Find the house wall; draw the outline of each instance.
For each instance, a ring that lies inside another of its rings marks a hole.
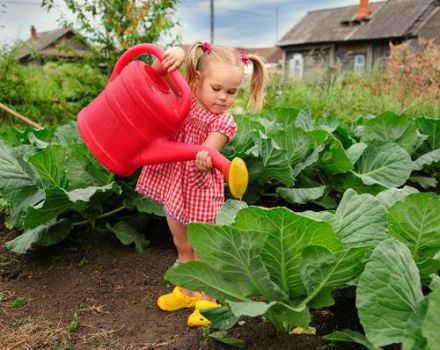
[[[353,71],[355,67],[355,56],[360,55],[364,56],[365,71],[369,70],[375,65],[384,65],[390,52],[389,43],[387,40],[380,41],[347,43],[323,44],[285,48],[284,53],[284,64],[283,69],[285,77],[292,78],[292,68],[291,64],[294,57],[299,54],[303,57],[303,72],[302,79],[308,79],[319,73],[325,73],[331,70],[336,71],[340,74],[347,71]]]
[[[333,46],[329,45],[316,45],[310,46],[287,49],[284,53],[284,64],[283,69],[285,77],[295,78],[308,79],[328,69],[326,68],[333,64],[333,56],[334,58]],[[302,62],[303,72],[301,76],[295,76],[294,72],[295,68],[293,68],[295,57],[299,55],[302,57]]]

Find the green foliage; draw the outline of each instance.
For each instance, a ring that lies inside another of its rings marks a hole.
[[[14,309],[22,308],[23,307],[29,302],[29,298],[25,297],[18,297],[12,302],[10,307]]]
[[[66,326],[66,330],[72,333],[76,333],[79,330],[80,326],[80,318],[77,312],[76,311],[73,315],[72,319],[68,325]]]
[[[106,65],[107,71],[112,68],[117,57],[119,57],[123,50],[140,43],[156,43],[161,38],[168,34],[169,30],[176,25],[171,16],[179,0],[154,1],[146,0],[141,1],[131,0],[100,0],[91,2],[79,0],[63,0],[75,17],[75,24],[79,31],[88,41],[94,45],[94,53],[101,64]],[[42,0],[42,6],[49,10],[53,7],[53,0]]]
[[[379,69],[361,76],[347,73],[329,82],[324,75],[311,81],[285,80],[279,75],[271,75],[265,91],[265,107],[269,109],[290,106],[294,106],[300,109],[309,108],[317,118],[323,115],[336,115],[338,119],[350,122],[361,116],[373,113],[377,115],[386,112],[392,112],[399,115],[403,113],[416,116],[440,116],[440,106],[437,98],[422,95],[417,98],[401,100],[401,89],[383,91],[385,73]],[[240,108],[245,108],[248,100],[248,91],[246,87],[238,99],[237,104]]]
[[[345,123],[330,115],[325,115],[315,120],[310,109],[275,108],[264,111],[258,115],[237,115],[238,131],[236,137],[222,150],[229,158],[240,157],[247,163],[250,177],[249,190],[243,198],[249,203],[256,203],[263,198],[269,198],[273,201],[281,200],[290,203],[296,207],[313,203],[327,209],[335,208],[340,194],[351,188],[362,193],[376,194],[385,190],[412,184],[422,190],[437,186],[439,177],[440,148],[435,130],[440,126],[440,119],[424,117],[414,118],[407,115],[398,115],[389,112],[377,115],[370,115],[356,119],[352,124]]]
[[[307,327],[311,321],[309,309],[319,309],[333,304],[332,291],[350,286],[356,287],[356,305],[365,335],[350,330],[340,331],[327,336],[328,340],[357,342],[372,350],[396,343],[402,344],[404,349],[434,349],[438,341],[440,296],[438,284],[440,237],[436,234],[440,213],[439,196],[432,193],[411,193],[407,191],[389,191],[380,199],[368,194],[358,194],[350,188],[344,193],[343,198],[335,213],[296,213],[285,208],[268,208],[240,206],[236,201],[229,201],[218,215],[224,225],[190,224],[188,235],[191,243],[201,260],[172,266],[164,276],[171,282],[192,290],[202,291],[218,299],[224,306],[215,310],[204,310],[203,314],[213,322],[214,327],[224,331],[232,327],[242,316],[261,317],[270,322],[280,331],[288,331],[297,326]],[[429,261],[432,281],[422,279],[427,267],[422,262]],[[433,289],[422,290],[423,285]],[[409,212],[417,211],[413,217]],[[388,205],[382,206],[380,200]]]
[[[1,135],[4,141],[0,141],[0,196],[9,203],[5,225],[22,229],[23,233],[5,244],[7,248],[19,254],[24,253],[34,245],[47,246],[55,244],[65,239],[76,226],[88,224],[96,228],[112,232],[125,244],[134,244],[137,251],[141,251],[149,244],[137,230],[143,228],[146,223],[139,220],[140,212],[163,215],[156,206],[146,204],[147,200],[139,198],[135,195],[131,179],[117,179],[99,164],[79,138],[76,126],[72,123],[56,129],[46,129],[36,130],[28,128],[23,131],[12,129],[5,131]],[[125,218],[120,218],[117,214],[123,214]]]
[[[108,78],[96,66],[92,67],[89,63],[49,63],[43,66],[24,66],[19,64],[14,57],[15,50],[0,52],[0,74],[2,78],[0,85],[0,101],[17,112],[43,125],[59,125],[76,118],[77,113],[101,92]],[[0,120],[4,129],[7,121],[11,125],[15,125],[17,120],[7,113],[0,109]]]

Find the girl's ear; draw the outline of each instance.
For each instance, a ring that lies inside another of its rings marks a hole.
[[[202,79],[202,76],[200,72],[198,71],[196,71],[196,78],[194,84],[196,89],[198,88],[201,83]]]

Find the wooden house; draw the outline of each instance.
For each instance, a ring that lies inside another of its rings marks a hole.
[[[411,41],[416,43],[418,38],[433,39],[440,45],[440,0],[393,0],[373,2],[366,0],[361,0],[359,5],[312,11],[308,12],[297,24],[282,37],[277,44],[283,51],[283,69],[285,77],[298,78],[307,78],[318,67],[325,69],[332,68],[341,72],[351,70],[357,73],[361,73],[372,68],[376,64],[385,64],[390,51],[390,43],[401,43],[405,41]]]
[[[38,32],[34,26],[31,26],[31,34],[29,39],[23,43],[18,52],[17,58],[21,63],[26,64],[32,63],[35,64],[41,64],[50,60],[71,60],[80,59],[84,57],[90,47],[86,41],[74,32],[73,28],[62,28],[54,30],[42,32]]]

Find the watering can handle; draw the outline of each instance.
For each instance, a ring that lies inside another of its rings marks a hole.
[[[164,52],[161,48],[153,44],[143,43],[134,46],[130,48],[121,55],[116,64],[114,68],[110,77],[109,82],[115,79],[122,71],[135,57],[146,54],[151,54],[153,55],[162,62]],[[183,105],[186,106],[191,103],[192,95],[190,90],[185,80],[181,76],[177,69],[172,72],[168,73],[171,80],[174,84],[183,102]]]

